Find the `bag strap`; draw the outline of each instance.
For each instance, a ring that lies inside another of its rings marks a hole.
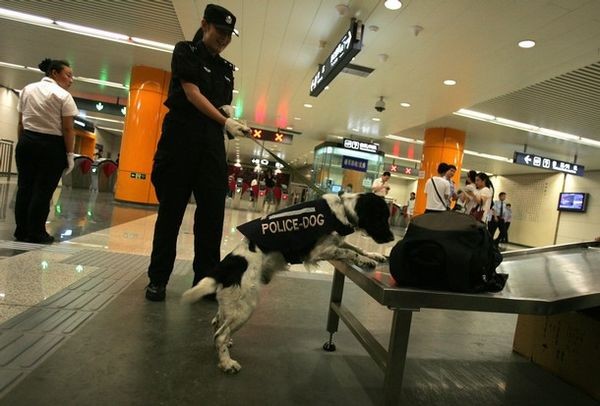
[[[431,177],[431,181],[435,191],[438,197],[444,206],[445,206],[446,210],[450,210],[450,209],[446,204],[444,198],[443,200],[437,189],[436,184],[433,177]]]

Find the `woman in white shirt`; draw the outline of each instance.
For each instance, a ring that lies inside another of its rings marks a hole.
[[[73,155],[74,143],[74,117],[79,113],[72,96],[67,91],[73,80],[73,74],[68,62],[57,60],[45,59],[38,66],[45,76],[41,81],[27,85],[21,91],[18,106],[19,115],[18,132],[18,141],[15,151],[15,156],[18,172],[18,188],[15,206],[16,229],[14,235],[18,241],[49,244],[55,239],[47,233],[45,225],[49,212],[50,199],[57,186],[63,172],[69,173],[74,165]]]
[[[485,223],[490,212],[493,195],[493,186],[487,174],[480,172],[475,176],[475,185],[476,189],[472,191],[465,189],[465,193],[470,199],[482,214],[480,221]]]

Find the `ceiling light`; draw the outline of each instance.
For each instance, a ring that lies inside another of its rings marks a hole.
[[[490,123],[542,135],[545,136],[595,147],[600,149],[600,141],[595,140],[568,133],[536,126],[529,124],[490,115],[466,109],[461,109],[458,111],[453,113],[453,114]]]
[[[451,79],[448,79],[443,81],[443,84],[448,86],[452,86],[456,85],[457,82],[456,81]]]
[[[231,92],[234,94],[238,94],[239,92],[240,91],[235,89]]]
[[[535,41],[531,40],[523,40],[518,43],[518,46],[526,49],[534,47],[536,45]]]
[[[401,108],[402,107],[406,107],[406,108],[411,106],[411,104],[406,102],[404,102],[400,103]]]
[[[58,21],[43,17],[17,12],[11,10],[0,8],[0,18],[3,18],[53,29],[96,38],[155,50],[172,53],[174,46],[172,45],[136,37],[131,37],[124,34],[111,32],[94,28],[84,26],[62,21]]]
[[[299,121],[302,119],[299,117],[294,117],[294,120]]]
[[[122,34],[101,30],[93,28],[70,23],[59,21],[55,21],[55,24],[60,27],[65,28],[70,31],[85,35],[102,39],[107,39],[121,41],[129,41],[129,36]]]
[[[164,43],[156,41],[148,40],[141,38],[135,37],[131,37],[131,41],[135,42],[133,43],[144,45],[151,49],[162,49],[166,51],[172,52],[174,48],[174,45]]]
[[[357,132],[359,131],[359,128],[353,128],[350,130]]]
[[[402,5],[401,1],[397,0],[387,0],[384,2],[384,6],[388,9],[393,10],[397,10],[401,8],[402,6]]]
[[[80,77],[76,76],[78,77],[73,77],[73,79],[78,81],[96,84],[103,86],[118,88],[126,90],[128,89],[128,87],[120,83],[107,81],[105,80],[94,79],[90,78]]]
[[[379,122],[381,119],[377,117],[373,117],[372,120],[373,121]]]
[[[46,25],[47,24],[53,24],[53,20],[46,18],[19,12],[14,11],[8,9],[0,8],[0,17],[2,17],[16,21],[26,22],[29,23]]]
[[[419,163],[422,161],[415,159],[402,157],[390,154],[385,154],[385,157],[402,160],[412,162]]]
[[[489,159],[496,160],[504,162],[513,163],[513,159],[512,158],[508,158],[496,155],[467,150],[465,148],[464,153],[464,154],[469,155],[476,156]]]
[[[311,104],[305,103],[303,106],[306,108],[311,108],[314,106]]]
[[[404,137],[391,134],[390,134],[385,137],[386,138],[409,143],[418,144],[424,144],[424,142],[425,141],[416,139],[408,138]]]

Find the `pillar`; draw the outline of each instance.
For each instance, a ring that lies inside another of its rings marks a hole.
[[[437,166],[442,162],[455,165],[457,169],[456,173],[453,179],[458,191],[462,164],[464,147],[465,135],[464,131],[448,128],[430,128],[425,131],[423,150],[421,161],[420,174],[417,187],[415,207],[414,214],[420,214],[424,213],[426,206],[426,197],[424,190],[426,181],[433,176],[437,176]]]
[[[168,94],[168,89],[170,78],[170,73],[159,69],[143,66],[134,66],[132,70],[129,95],[120,152],[118,174],[115,191],[115,199],[121,201],[146,204],[154,204],[158,203],[150,178],[152,167],[153,159],[161,132],[162,122],[167,109],[163,104]]]

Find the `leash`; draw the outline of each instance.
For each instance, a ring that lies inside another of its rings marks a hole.
[[[288,171],[294,175],[294,180],[298,180],[307,186],[320,196],[328,192],[326,192],[314,183],[301,174],[287,162],[278,156],[273,152],[264,146],[264,140],[262,144],[257,140],[250,135],[246,137],[252,140],[271,156],[274,159],[279,163],[285,167]]]

